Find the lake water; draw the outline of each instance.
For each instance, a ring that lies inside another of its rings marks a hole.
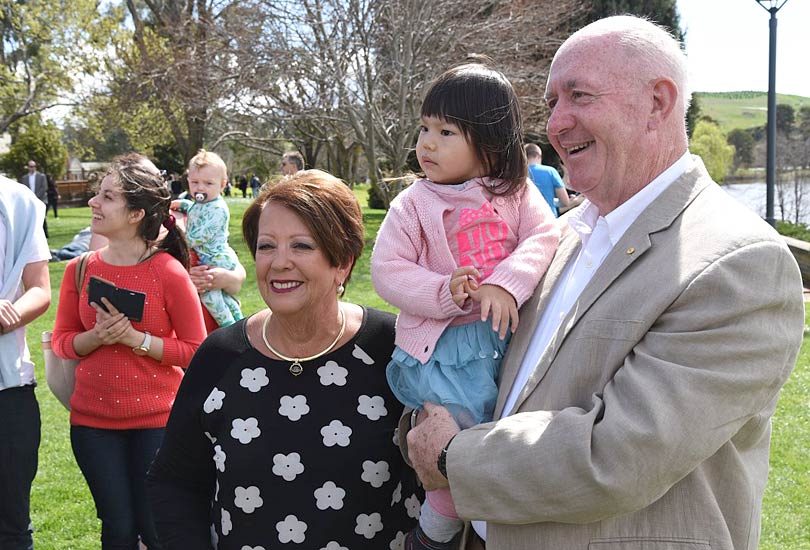
[[[725,184],[720,187],[730,195],[750,208],[763,218],[765,217],[766,203],[766,184],[762,182]],[[794,187],[792,183],[783,183],[783,188],[785,196],[785,210],[784,215],[780,209],[779,190],[778,185],[775,190],[774,205],[774,218],[778,221],[784,219],[792,222],[796,211],[793,191]],[[799,220],[810,225],[810,180],[804,180],[801,184],[804,195],[799,202],[800,213]]]

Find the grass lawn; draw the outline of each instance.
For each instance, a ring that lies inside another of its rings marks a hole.
[[[35,529],[35,542],[37,550],[89,550],[99,548],[100,523],[96,518],[92,499],[70,449],[68,414],[51,394],[45,385],[39,334],[53,326],[59,290],[65,263],[50,263],[53,300],[50,310],[28,328],[28,341],[37,369],[37,378],[43,382],[37,389],[42,419],[42,442],[39,455],[39,471],[33,487],[32,512]],[[761,549],[766,550],[810,550],[810,471],[807,466],[807,453],[810,446],[810,349],[806,339],[795,371],[782,393],[774,421],[770,479],[765,497]],[[369,255],[374,238],[384,215],[383,211],[364,208],[367,233],[367,246],[365,254],[358,262],[346,295],[348,301],[391,310],[373,291],[369,273]],[[253,263],[241,237],[241,217],[250,200],[240,198],[228,199],[231,212],[231,242],[246,267],[248,278],[240,295],[246,315],[265,307],[256,289]],[[89,208],[61,209],[59,219],[48,218],[51,248],[56,248],[69,242],[73,235],[90,222]],[[366,189],[361,186],[355,191],[362,204],[366,204]]]

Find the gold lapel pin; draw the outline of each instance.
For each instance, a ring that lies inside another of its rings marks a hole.
[[[626,249],[626,254],[630,255],[634,254],[635,250],[635,248],[634,247],[630,247]]]

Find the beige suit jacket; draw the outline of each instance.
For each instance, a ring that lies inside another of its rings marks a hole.
[[[462,518],[488,520],[487,550],[629,550],[756,549],[759,537],[762,496],[768,473],[770,427],[778,393],[794,365],[804,326],[801,279],[796,263],[780,237],[758,217],[733,200],[711,180],[697,157],[696,167],[683,175],[646,209],[615,246],[571,310],[532,373],[513,410],[503,419],[464,430],[453,440],[448,456],[448,475],[457,510]],[[497,419],[555,281],[580,247],[578,236],[566,227],[556,257],[534,297],[522,308],[520,323],[502,367]]]

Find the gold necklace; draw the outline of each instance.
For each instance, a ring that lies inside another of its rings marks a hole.
[[[262,336],[264,344],[271,352],[282,360],[292,362],[289,372],[295,376],[299,376],[303,371],[302,362],[307,362],[318,358],[330,352],[338,342],[344,334],[346,326],[346,318],[345,314],[341,308],[339,308],[341,319],[341,326],[338,334],[334,340],[327,348],[320,352],[311,356],[297,358],[285,356],[272,347],[269,342],[267,336],[267,327],[269,320],[272,315],[268,314],[262,324]]]

